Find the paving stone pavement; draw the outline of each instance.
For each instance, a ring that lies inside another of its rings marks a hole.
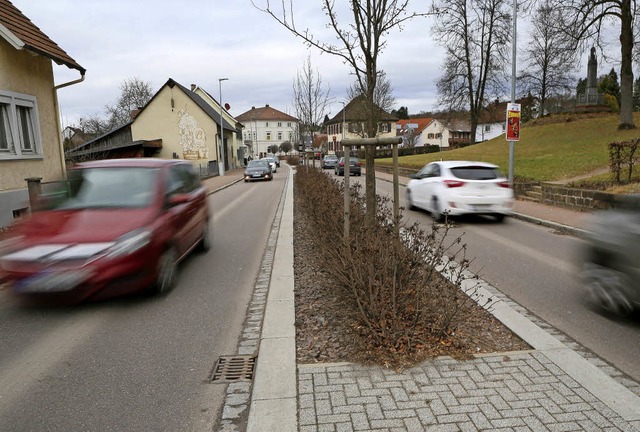
[[[542,353],[533,351],[476,356],[473,360],[458,361],[450,358],[441,358],[425,362],[401,373],[379,367],[343,364],[298,365],[299,419],[299,430],[303,432],[356,431],[611,431],[636,431],[635,428],[606,406],[560,369]]]

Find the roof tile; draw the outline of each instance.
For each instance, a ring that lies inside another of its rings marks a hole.
[[[24,48],[53,60],[59,64],[63,64],[71,68],[79,70],[83,75],[86,70],[81,66],[32,22],[18,9],[8,0],[0,0],[0,23],[24,44]]]

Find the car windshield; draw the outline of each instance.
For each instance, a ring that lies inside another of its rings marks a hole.
[[[263,159],[264,160],[253,160],[248,163],[247,168],[267,168],[268,166],[268,161]]]
[[[153,201],[159,170],[158,168],[136,167],[110,167],[108,168],[87,168],[70,170],[68,174],[68,195],[66,199],[56,205],[53,209],[130,208],[139,208],[148,206]]]
[[[452,167],[450,170],[454,176],[461,179],[470,180],[491,180],[503,177],[501,173],[496,169],[492,167],[478,166],[463,166],[459,167]]]
[[[337,160],[337,157],[335,156],[325,156],[325,160]]]

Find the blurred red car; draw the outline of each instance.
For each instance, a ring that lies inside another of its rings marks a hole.
[[[0,243],[0,280],[8,281],[14,293],[24,297],[75,302],[108,298],[151,289],[161,293],[171,290],[175,286],[177,265],[195,247],[205,251],[210,248],[209,212],[207,202],[208,191],[202,184],[192,164],[183,160],[168,160],[137,158],[95,161],[80,164],[69,170],[64,193],[54,199],[43,199],[40,210],[34,212],[27,220],[17,223]]]

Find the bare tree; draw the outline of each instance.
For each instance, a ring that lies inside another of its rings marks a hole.
[[[297,118],[300,120],[300,132],[302,136],[307,135],[312,138],[316,132],[321,129],[323,120],[328,106],[333,100],[329,97],[330,87],[323,87],[322,79],[318,71],[312,68],[311,59],[309,55],[303,69],[298,72],[293,84],[293,103]]]
[[[80,119],[78,128],[90,135],[99,136],[127,123],[131,120],[131,115],[132,111],[142,107],[150,100],[153,95],[151,84],[140,80],[136,77],[123,80],[120,86],[120,94],[115,104],[105,106],[106,117],[96,113]]]
[[[81,118],[79,122],[78,128],[82,130],[86,134],[94,136],[98,136],[102,135],[110,130],[108,121],[97,114],[94,114],[89,116]]]
[[[409,11],[409,0],[384,0],[350,1],[351,19],[344,21],[340,17],[334,0],[321,0],[322,8],[328,20],[327,27],[333,30],[337,41],[322,41],[309,28],[299,27],[295,19],[293,0],[277,2],[278,6],[272,8],[270,0],[251,0],[254,7],[266,13],[297,37],[301,38],[308,46],[317,48],[322,52],[339,57],[349,66],[356,79],[360,94],[365,95],[366,110],[373,115],[367,117],[366,128],[369,137],[375,137],[377,133],[377,122],[374,116],[375,110],[374,98],[379,76],[378,69],[378,57],[384,50],[387,44],[386,37],[393,29],[400,30],[403,23],[415,17],[427,15]],[[369,215],[375,215],[375,195],[374,148],[366,146],[366,192]],[[261,3],[262,7],[256,6],[256,2]]]
[[[507,80],[505,72],[509,47],[511,24],[511,3],[506,0],[435,0],[433,10],[437,17],[432,32],[446,51],[443,72],[437,83],[441,103],[450,110],[468,109],[471,129],[471,143],[475,142],[477,124],[479,115],[486,101],[491,100],[504,93],[504,84]]]
[[[105,108],[107,113],[109,125],[111,129],[118,127],[125,124],[131,120],[131,113],[135,110],[144,107],[153,95],[152,87],[150,83],[141,81],[138,77],[126,79],[120,84],[120,95],[114,105],[107,105]]]
[[[634,20],[637,14],[637,5],[635,0],[558,0],[558,4],[563,20],[559,24],[575,42],[577,46],[586,42],[594,40],[602,47],[606,46],[606,31],[612,28],[608,25],[619,20],[620,28],[619,38],[621,54],[620,61],[620,83],[621,99],[619,129],[635,129],[635,125],[633,117],[633,74]]]
[[[537,8],[532,18],[530,39],[524,51],[524,70],[518,78],[520,87],[525,93],[529,92],[538,100],[540,108],[539,115],[544,115],[546,110],[546,104],[549,97],[562,95],[571,90],[575,80],[573,73],[575,69],[576,57],[576,51],[562,30],[550,25],[561,20],[560,12],[550,0],[546,0]]]

